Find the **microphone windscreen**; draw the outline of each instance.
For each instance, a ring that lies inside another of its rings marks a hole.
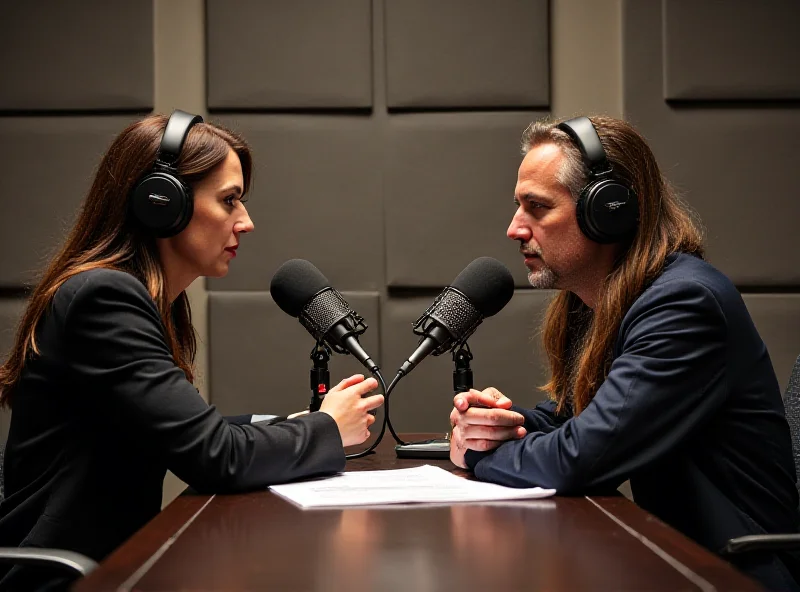
[[[507,267],[496,259],[489,257],[481,257],[472,261],[452,282],[451,287],[462,292],[481,313],[485,317],[489,317],[498,313],[510,300],[513,296],[514,290],[514,279]]]
[[[278,306],[286,313],[294,317],[298,317],[309,300],[322,290],[330,286],[328,279],[309,261],[301,259],[292,259],[282,264],[273,277],[270,286],[270,294]]]

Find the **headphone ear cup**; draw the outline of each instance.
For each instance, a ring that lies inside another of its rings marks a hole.
[[[582,191],[576,206],[577,221],[581,230],[587,238],[596,242],[607,244],[621,241],[631,236],[635,230],[638,222],[638,202],[636,194],[625,186],[611,179],[605,179],[590,182]]]
[[[183,207],[181,216],[179,217],[171,231],[170,236],[176,235],[183,231],[189,223],[193,214],[193,194],[190,188],[184,185],[183,186]]]
[[[178,178],[171,174],[164,172],[154,172],[144,177],[135,188],[131,197],[130,209],[135,219],[148,231],[157,237],[164,238],[175,235],[185,228],[191,218],[193,207],[191,192]]]
[[[596,236],[591,226],[586,222],[587,194],[592,184],[590,183],[582,190],[580,195],[576,204],[576,217],[579,228],[584,235],[591,240],[597,242]]]

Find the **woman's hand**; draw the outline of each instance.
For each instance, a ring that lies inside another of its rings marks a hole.
[[[360,444],[367,440],[370,434],[368,427],[374,423],[375,417],[368,412],[383,404],[384,398],[381,394],[362,398],[366,394],[374,391],[378,384],[374,378],[365,379],[360,373],[343,380],[326,394],[319,410],[328,414],[336,421],[344,447]]]

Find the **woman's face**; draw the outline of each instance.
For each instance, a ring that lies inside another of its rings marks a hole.
[[[190,222],[183,231],[159,244],[162,257],[171,260],[181,271],[181,275],[224,277],[227,273],[231,260],[236,257],[240,233],[253,232],[254,226],[241,199],[244,185],[241,164],[238,156],[231,148],[226,159],[211,171],[208,176],[194,187],[194,211]]]

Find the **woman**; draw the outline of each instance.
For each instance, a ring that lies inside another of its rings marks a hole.
[[[76,224],[31,297],[9,358],[0,369],[0,404],[14,407],[5,457],[5,499],[0,505],[0,546],[39,546],[72,550],[100,560],[159,512],[166,469],[201,491],[231,492],[264,487],[274,483],[340,471],[345,463],[343,447],[366,441],[374,417],[367,412],[383,403],[381,394],[362,398],[378,384],[357,374],[331,389],[318,413],[302,414],[274,424],[225,419],[205,403],[192,384],[195,341],[186,289],[198,276],[225,277],[242,235],[255,230],[244,204],[251,177],[251,156],[245,141],[228,130],[202,122],[200,118],[176,110],[172,117],[150,116],[126,128],[104,156]],[[0,587],[28,588],[38,576],[17,567],[8,572]]]

